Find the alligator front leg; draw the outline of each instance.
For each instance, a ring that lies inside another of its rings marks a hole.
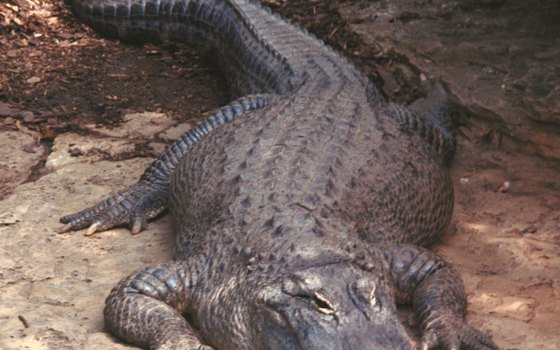
[[[201,343],[197,336],[195,331],[182,315],[184,311],[190,309],[192,302],[192,298],[196,290],[198,282],[197,263],[193,258],[187,261],[173,261],[157,266],[151,266],[140,270],[123,279],[111,292],[107,298],[104,313],[106,328],[117,336],[141,347],[152,349],[164,349],[211,350],[212,348]]]
[[[422,340],[422,349],[424,350],[440,347],[444,349],[499,349],[497,345],[486,335],[466,323],[465,317],[467,302],[463,284],[460,276],[449,264],[429,250],[417,246],[396,244],[383,247],[383,253],[390,266],[392,278],[397,290],[397,300],[401,303],[412,302],[415,315],[420,322],[423,333]]]
[[[136,184],[99,203],[92,207],[71,215],[65,216],[60,219],[60,223],[67,224],[59,231],[63,232],[82,229],[88,227],[85,235],[90,235],[98,231],[106,230],[116,226],[128,224],[133,234],[138,233],[146,227],[147,221],[154,218],[166,209],[168,196],[168,185],[171,174],[183,156],[191,146],[220,126],[246,114],[250,111],[267,107],[272,103],[274,95],[268,94],[256,94],[241,98],[217,110],[205,121],[180,137],[168,150],[149,166]]]

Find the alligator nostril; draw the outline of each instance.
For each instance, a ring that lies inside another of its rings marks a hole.
[[[313,299],[319,311],[325,314],[332,315],[335,311],[334,306],[327,298],[320,294],[320,293],[317,292],[313,294]]]
[[[371,280],[363,278],[361,278],[354,283],[353,288],[356,293],[362,301],[370,305],[370,306],[374,306],[377,304],[376,291],[376,287],[375,283]]]

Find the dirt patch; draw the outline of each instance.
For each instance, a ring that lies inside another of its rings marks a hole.
[[[147,44],[143,46],[123,45],[117,41],[104,39],[76,20],[69,10],[69,5],[59,1],[35,0],[11,0],[0,3],[0,78],[0,130],[13,131],[21,130],[22,126],[37,134],[36,143],[47,145],[59,134],[71,131],[87,134],[93,125],[104,125],[110,127],[118,127],[123,116],[130,113],[148,111],[165,113],[179,121],[201,119],[206,112],[228,101],[226,89],[214,67],[205,64],[193,49],[171,44],[160,47]],[[0,190],[0,199],[9,193],[9,185]]]
[[[164,47],[123,45],[117,41],[104,39],[76,20],[63,2],[34,0],[15,0],[2,3],[2,13],[5,24],[1,29],[2,56],[0,62],[4,68],[0,79],[2,94],[0,98],[14,107],[31,112],[27,115],[17,114],[25,123],[42,122],[48,118],[54,118],[51,124],[67,123],[67,129],[90,123],[117,124],[123,115],[135,111],[165,112],[173,116],[184,118],[198,118],[200,113],[228,100],[213,67],[203,64],[197,54],[191,49],[176,45],[168,45]]]
[[[112,230],[86,239],[78,233],[61,235],[56,233],[59,217],[91,204],[135,181],[142,171],[167,142],[212,109],[229,101],[221,76],[192,50],[181,46],[132,46],[101,38],[73,18],[64,2],[45,0],[9,0],[0,3],[0,178],[0,349],[60,349],[127,348],[104,332],[101,312],[106,294],[121,277],[143,265],[169,260],[171,253],[170,225],[166,216],[137,237],[124,230]],[[505,151],[517,148],[529,154],[540,153],[532,136],[519,142],[518,129],[543,132],[542,141],[553,135],[559,106],[553,102],[555,74],[560,70],[546,43],[559,39],[542,34],[542,42],[526,43],[518,54],[532,68],[529,75],[520,74],[511,94],[492,95],[492,100],[486,99],[488,89],[500,89],[509,66],[495,63],[462,67],[441,64],[442,50],[432,48],[433,56],[427,54],[431,39],[417,40],[414,47],[412,32],[438,33],[448,43],[470,32],[457,24],[469,17],[472,23],[485,23],[491,17],[508,29],[516,1],[467,1],[460,8],[455,2],[437,1],[264,1],[350,56],[392,100],[407,103],[421,96],[420,73],[441,75],[461,108],[459,148],[451,170],[457,197],[454,219],[444,239],[434,249],[461,270],[469,296],[469,321],[491,334],[504,349],[560,349],[557,327],[560,322],[560,304],[558,272],[560,268],[560,163]],[[501,108],[514,99],[539,107],[539,116],[550,115],[550,120],[512,122],[489,102]],[[472,31],[471,39],[486,39],[491,40],[493,32]],[[508,54],[483,57],[500,63]],[[502,11],[504,18],[492,17],[492,11]],[[540,74],[544,81],[522,78]],[[524,16],[519,23],[531,23],[531,16]],[[444,32],[445,25],[462,30]],[[134,118],[122,117],[138,112]],[[517,86],[526,86],[522,94]]]

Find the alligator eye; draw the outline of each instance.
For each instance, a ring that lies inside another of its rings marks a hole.
[[[315,292],[313,296],[313,300],[319,311],[322,313],[329,315],[333,314],[335,312],[334,307],[334,305],[324,297],[324,296],[317,292]]]

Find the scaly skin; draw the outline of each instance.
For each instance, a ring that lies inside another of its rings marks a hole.
[[[140,270],[121,281],[108,296],[105,309],[106,327],[117,336],[145,348],[167,349],[412,349],[411,342],[396,315],[396,303],[412,303],[423,330],[422,348],[498,349],[494,342],[465,322],[466,300],[461,279],[452,267],[423,247],[437,239],[451,218],[453,193],[446,167],[454,152],[454,137],[443,114],[446,108],[445,94],[438,83],[428,89],[427,99],[407,108],[385,102],[375,87],[353,65],[312,36],[249,1],[192,1],[130,2],[126,0],[74,0],[75,12],[85,21],[106,34],[129,40],[177,40],[197,44],[220,62],[234,95],[242,98],[216,112],[207,122],[184,136],[146,170],[137,184],[87,210],[62,218],[66,231],[88,227],[87,234],[128,223],[136,234],[148,221],[168,206],[174,218],[177,241],[176,261]]]

